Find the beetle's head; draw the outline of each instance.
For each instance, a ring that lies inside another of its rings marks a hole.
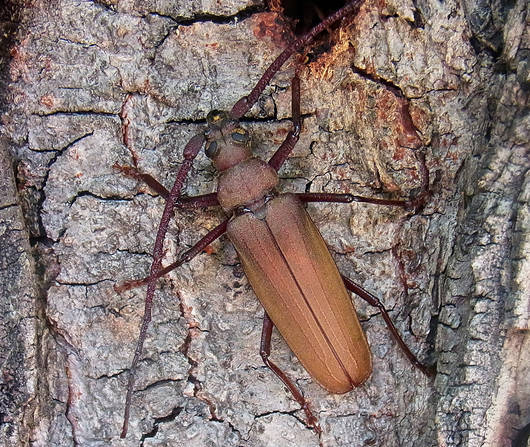
[[[228,113],[224,111],[213,110],[207,116],[208,129],[206,132],[206,143],[205,150],[206,154],[212,161],[218,171],[222,171],[236,165],[242,161],[251,157],[250,138],[249,132],[241,127],[238,120],[232,119]]]

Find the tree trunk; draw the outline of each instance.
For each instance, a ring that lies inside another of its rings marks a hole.
[[[193,261],[159,280],[153,317],[138,371],[127,439],[119,440],[128,374],[143,311],[144,288],[116,294],[114,285],[147,275],[164,200],[144,185],[119,173],[113,165],[136,165],[170,188],[182,159],[182,149],[190,137],[203,130],[207,112],[213,109],[228,109],[251,88],[291,38],[277,11],[269,12],[259,0],[193,1],[35,1],[20,9],[20,25],[2,74],[2,117],[0,206],[2,375],[0,406],[3,445],[68,446],[349,446],[508,446],[530,418],[529,261],[529,124],[528,5],[522,0],[488,3],[475,0],[367,2],[311,48],[306,65],[297,56],[283,66],[245,120],[256,155],[268,159],[290,130],[291,78],[297,69],[302,81],[303,132],[293,154],[280,171],[281,191],[342,192],[381,198],[412,198],[421,190],[423,156],[430,176],[430,199],[418,213],[400,208],[359,203],[310,205],[308,209],[325,238],[342,273],[382,299],[408,345],[422,361],[438,365],[434,381],[414,369],[392,339],[378,311],[353,298],[372,350],[374,372],[366,383],[346,395],[330,395],[313,382],[278,334],[273,335],[272,358],[296,381],[318,415],[323,431],[320,436],[306,425],[303,412],[274,375],[263,366],[259,353],[262,310],[245,278],[234,250],[224,236]],[[166,240],[166,265],[225,217],[220,210],[177,211]],[[205,155],[200,153],[187,183],[186,195],[214,192],[216,174]]]

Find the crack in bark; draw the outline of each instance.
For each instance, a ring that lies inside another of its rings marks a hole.
[[[171,20],[175,25],[182,26],[191,26],[197,23],[234,24],[242,21],[257,13],[266,11],[267,9],[260,5],[252,5],[242,9],[235,14],[228,16],[218,15],[211,13],[201,13],[195,14],[190,17],[178,16],[174,16],[160,13],[156,11],[150,11],[145,15],[141,17],[145,18],[147,15],[151,15]]]
[[[142,434],[140,441],[140,446],[144,446],[144,443],[147,438],[154,438],[158,432],[159,428],[159,425],[166,422],[170,422],[176,419],[183,409],[183,407],[174,407],[168,415],[154,418],[153,427],[151,431],[147,433]]]
[[[65,116],[101,116],[114,117],[118,116],[118,113],[99,111],[90,109],[82,110],[69,110],[58,109],[48,112],[40,112],[40,111],[32,113],[32,115],[42,117],[47,117],[60,115]]]
[[[202,382],[197,378],[196,373],[198,365],[198,361],[192,358],[190,354],[190,349],[193,339],[197,337],[199,333],[203,333],[198,323],[192,315],[193,310],[191,306],[187,306],[184,302],[181,294],[177,293],[179,300],[179,309],[181,317],[186,323],[188,332],[184,340],[183,344],[179,347],[179,351],[185,356],[190,367],[187,372],[188,376],[187,381],[193,384],[193,396],[207,404],[211,417],[210,419],[214,421],[223,421],[216,415],[216,406],[211,400],[202,393]]]

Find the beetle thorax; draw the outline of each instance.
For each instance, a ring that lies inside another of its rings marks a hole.
[[[253,157],[243,161],[221,173],[218,182],[217,198],[222,208],[228,212],[240,206],[248,206],[258,202],[262,199],[276,187],[278,183],[278,177],[276,171],[264,161]]]
[[[221,172],[218,183],[217,197],[220,205],[227,213],[242,206],[251,208],[264,201],[266,195],[272,191],[278,183],[277,172],[265,162],[252,156],[250,134],[240,126],[239,121],[234,119],[226,112],[214,110],[207,115],[208,130],[206,134],[207,141],[206,146],[206,155],[211,159],[217,170]]]

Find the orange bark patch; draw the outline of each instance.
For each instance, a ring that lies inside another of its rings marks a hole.
[[[383,124],[391,129],[392,135],[394,135],[394,142],[397,147],[402,146],[408,148],[416,148],[421,147],[422,143],[418,136],[410,115],[407,99],[400,97],[389,89],[385,89],[377,95],[376,101],[377,117]],[[394,155],[399,157],[400,153]]]
[[[403,159],[405,156],[406,150],[404,147],[398,146],[394,151],[393,155],[393,159],[396,160],[403,160]]]
[[[55,98],[51,94],[49,95],[45,95],[40,98],[39,102],[43,105],[49,108],[51,108],[54,106],[55,102]]]
[[[203,252],[209,255],[213,255],[211,254],[215,253],[215,250],[210,244],[203,249]]]
[[[278,14],[270,12],[255,15],[251,27],[255,36],[261,40],[269,39],[278,47],[284,47],[286,42],[294,39],[290,30]]]

